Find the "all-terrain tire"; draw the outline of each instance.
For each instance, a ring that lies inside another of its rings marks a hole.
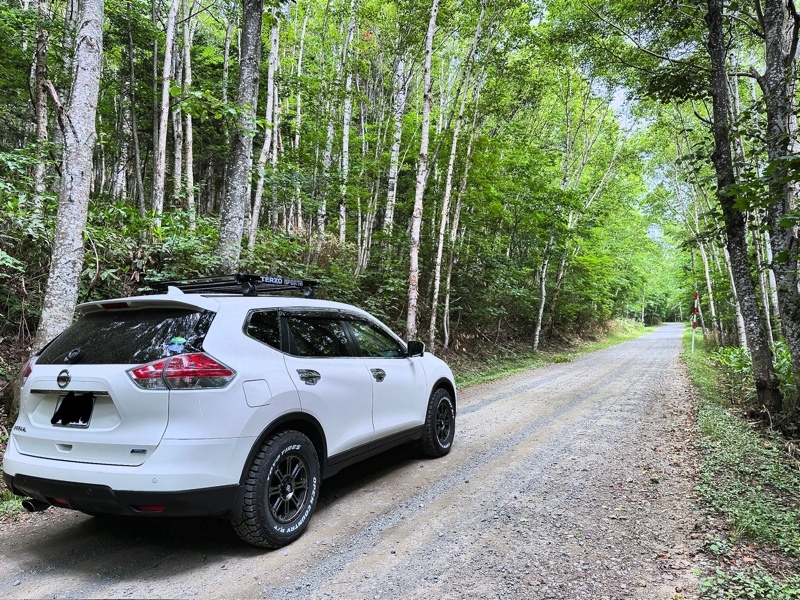
[[[437,388],[431,395],[427,411],[423,437],[420,443],[420,448],[425,456],[436,458],[448,454],[452,446],[455,432],[455,407],[450,393],[445,388]]]
[[[251,463],[245,482],[245,491],[241,513],[241,519],[232,521],[235,532],[245,541],[258,547],[277,548],[286,545],[300,537],[307,527],[317,502],[321,482],[319,462],[314,446],[304,434],[296,431],[285,431],[272,436],[261,447]]]

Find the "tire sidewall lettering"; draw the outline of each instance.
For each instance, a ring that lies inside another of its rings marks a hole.
[[[446,403],[448,407],[450,412],[451,422],[451,428],[454,428],[453,417],[453,412],[454,414],[452,403],[448,395],[444,394],[439,400],[436,406],[436,409],[434,414],[438,412],[438,410],[442,403]],[[441,449],[445,450],[449,448],[452,444],[452,439],[448,439],[447,443],[442,443],[436,436],[436,440]],[[447,437],[451,438],[454,437],[454,433],[451,429],[451,435]]]
[[[294,451],[298,451],[301,449],[301,445],[297,444],[293,444],[285,448],[276,456],[271,465],[266,479],[267,482],[271,481],[274,470],[281,459],[289,452]]]

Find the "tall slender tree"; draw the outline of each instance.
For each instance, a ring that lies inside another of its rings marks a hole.
[[[411,222],[409,265],[408,309],[407,313],[406,330],[407,339],[411,340],[417,338],[417,309],[419,294],[419,262],[420,232],[423,214],[423,198],[428,178],[429,160],[428,150],[429,142],[430,118],[433,101],[431,78],[431,68],[433,49],[433,42],[436,30],[436,20],[439,7],[439,0],[433,0],[430,13],[430,17],[425,42],[425,56],[423,66],[424,77],[423,89],[422,128],[416,180],[415,197]]]
[[[717,194],[723,214],[728,250],[731,255],[732,273],[745,324],[747,339],[752,356],[754,377],[759,401],[770,410],[780,410],[782,398],[773,363],[773,355],[765,333],[751,272],[747,241],[746,223],[742,211],[737,208],[731,188],[736,182],[734,172],[729,117],[730,112],[727,64],[727,49],[725,45],[724,20],[724,0],[708,0],[706,19],[708,30],[707,48],[711,63],[711,92],[713,104],[713,122],[714,150],[712,158],[717,177]]]
[[[92,159],[97,137],[95,124],[101,73],[103,42],[104,0],[81,0],[78,5],[74,43],[73,68],[69,99],[63,107],[51,83],[47,86],[53,96],[64,141],[60,191],[52,256],[40,323],[34,344],[39,347],[56,336],[71,323],[77,299],[84,254],[83,232],[87,217],[93,168]]]
[[[220,260],[219,270],[224,273],[235,272],[238,268],[245,221],[249,205],[249,180],[253,162],[252,150],[258,95],[259,69],[262,48],[261,35],[263,16],[263,0],[243,0],[243,8],[241,42],[241,51],[237,100],[238,113],[237,126],[233,134],[227,164],[227,185],[225,194],[220,210],[220,231],[218,249]]]

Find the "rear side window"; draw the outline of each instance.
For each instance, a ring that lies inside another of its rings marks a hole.
[[[346,333],[338,318],[308,315],[291,315],[286,318],[290,336],[290,353],[297,356],[314,357],[342,357],[351,355]]]
[[[215,314],[211,311],[159,307],[133,310],[109,310],[90,313],[81,317],[50,344],[42,353],[37,361],[38,364],[132,364],[145,363],[183,352],[201,351],[203,341]]]
[[[245,328],[245,332],[248,336],[276,349],[281,351],[281,344],[280,329],[277,310],[266,310],[262,311],[255,311],[250,314],[247,324]]]

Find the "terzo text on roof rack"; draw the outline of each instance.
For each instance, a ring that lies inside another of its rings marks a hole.
[[[151,289],[144,292],[146,294],[157,294],[166,293],[170,287],[175,288],[184,293],[209,293],[254,296],[286,291],[295,291],[302,290],[304,297],[313,298],[315,290],[319,287],[319,282],[312,280],[291,279],[278,276],[270,276],[243,274],[225,275],[162,281],[146,282]]]

